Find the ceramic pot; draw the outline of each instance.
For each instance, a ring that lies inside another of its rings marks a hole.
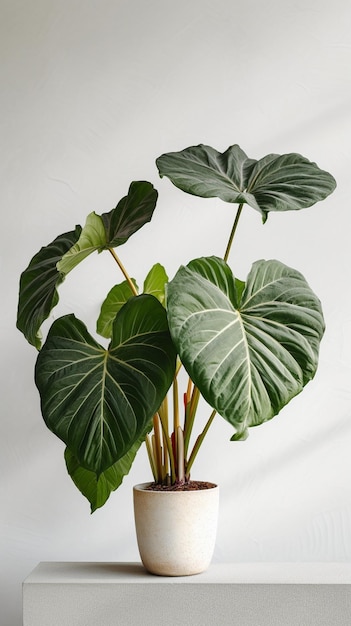
[[[155,491],[145,489],[151,483],[145,483],[134,486],[133,490],[136,533],[140,556],[144,566],[150,573],[166,576],[186,576],[200,573],[206,570],[210,564],[215,545],[217,526],[219,494],[219,488],[215,485],[211,488],[192,491]]]

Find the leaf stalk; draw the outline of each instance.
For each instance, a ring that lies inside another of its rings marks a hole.
[[[112,248],[108,248],[109,251],[118,265],[126,279],[131,290],[133,294],[133,295],[137,296],[138,292],[129,275],[126,269],[122,263],[118,256]]]
[[[214,409],[211,414],[201,434],[197,438],[187,464],[186,469],[186,477],[189,477],[191,468],[199,450],[208,431],[211,425],[216,414],[216,410]]]
[[[238,224],[242,211],[244,205],[245,204],[241,203],[238,208],[236,214],[233,225],[230,235],[225,253],[223,259],[227,262],[231,248],[236,231]]]

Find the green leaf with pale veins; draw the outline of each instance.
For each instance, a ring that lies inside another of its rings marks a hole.
[[[42,415],[49,429],[62,439],[83,468],[94,471],[98,476],[124,456],[145,432],[164,398],[172,382],[175,371],[176,352],[169,333],[165,309],[152,295],[140,295],[129,300],[118,313],[114,322],[111,342],[109,348],[105,349],[90,336],[84,324],[73,315],[64,316],[53,323],[45,343],[37,358],[35,378],[41,399]]]
[[[333,177],[327,172],[322,170],[315,164],[299,154],[294,153],[282,155],[270,154],[259,160],[248,158],[244,151],[235,144],[222,153],[206,145],[201,144],[184,149],[179,152],[166,153],[159,157],[156,162],[161,177],[167,176],[175,186],[190,194],[207,198],[216,197],[231,203],[246,203],[262,214],[264,222],[270,211],[296,210],[308,207],[325,198],[335,189],[336,183]]]
[[[41,249],[32,259],[27,267],[21,275],[20,281],[17,317],[17,328],[23,333],[27,340],[39,350],[41,346],[41,339],[40,328],[45,319],[47,319],[54,306],[58,303],[59,299],[57,288],[64,280],[64,275],[57,270],[57,264],[68,250],[76,243],[82,230],[80,226],[76,226],[75,230],[60,235],[49,244]]]
[[[243,290],[224,261],[215,257],[196,259],[179,270],[167,288],[167,309],[171,334],[182,362],[206,401],[236,429],[235,440],[247,437],[249,427],[260,424],[276,415],[313,377],[317,369],[319,346],[324,330],[324,322],[320,301],[299,272],[277,261],[257,261],[252,267]]]
[[[82,467],[77,459],[67,447],[65,451],[65,460],[68,473],[76,486],[83,495],[87,498],[90,503],[92,513],[105,504],[111,493],[117,489],[121,484],[124,478],[129,472],[138,451],[144,440],[142,436],[121,459],[105,470],[97,477],[95,473]]]
[[[105,249],[119,246],[125,243],[129,237],[142,227],[146,223],[151,220],[156,204],[158,194],[151,183],[144,181],[133,181],[130,186],[127,196],[123,197],[113,210],[100,216],[93,212],[89,214],[78,242],[69,250],[58,264],[58,270],[65,275],[95,250],[100,252]]]
[[[20,283],[17,319],[17,327],[25,336],[29,342],[39,350],[41,346],[40,327],[59,300],[57,288],[72,269],[93,252],[115,247],[121,245],[127,241],[129,237],[151,219],[156,205],[158,194],[151,183],[144,181],[136,181],[131,183],[128,193],[117,205],[115,209],[100,216],[93,212],[89,214],[83,229],[79,226],[73,231],[60,235],[52,242],[37,253],[21,276]]]

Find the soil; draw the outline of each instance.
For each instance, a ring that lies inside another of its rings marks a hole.
[[[171,486],[154,483],[152,483],[145,489],[155,491],[191,491],[211,489],[217,486],[213,483],[205,481],[189,481],[185,483],[176,483]]]

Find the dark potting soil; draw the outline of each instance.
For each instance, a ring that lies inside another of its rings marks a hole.
[[[165,485],[154,483],[152,483],[145,489],[155,491],[191,491],[211,489],[217,486],[213,483],[205,481],[190,481],[183,483],[177,483],[173,485]]]

